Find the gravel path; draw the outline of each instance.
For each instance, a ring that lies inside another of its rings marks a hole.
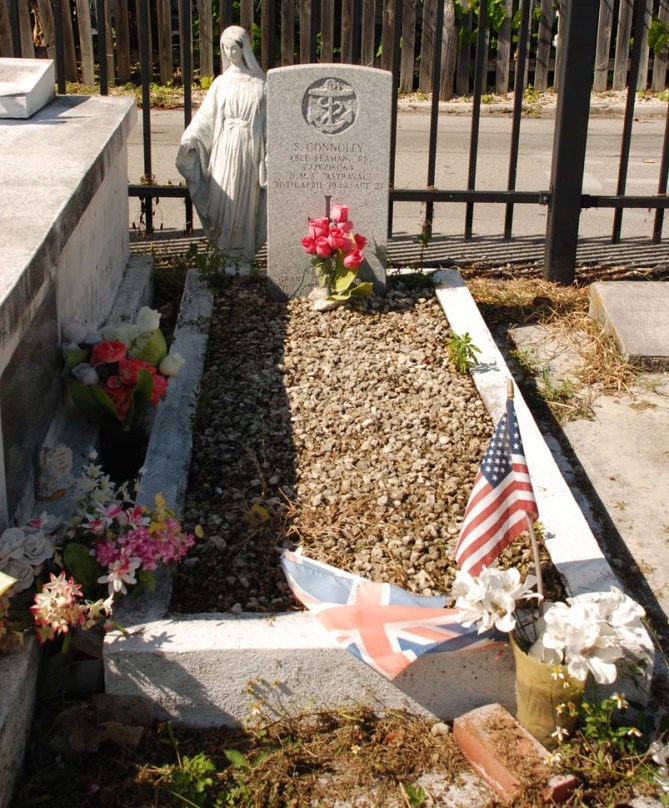
[[[180,612],[231,611],[279,611],[299,608],[288,590],[278,563],[277,547],[303,545],[307,555],[373,579],[390,581],[422,594],[448,593],[455,572],[453,554],[469,492],[493,428],[469,375],[460,375],[448,361],[445,341],[450,331],[432,288],[416,288],[393,279],[386,298],[363,300],[325,314],[315,313],[304,298],[284,304],[267,300],[265,279],[234,280],[217,298],[194,438],[194,448],[185,513],[187,523],[201,522],[207,539],[195,547],[177,576],[172,608]],[[530,554],[521,540],[507,561],[525,566]]]

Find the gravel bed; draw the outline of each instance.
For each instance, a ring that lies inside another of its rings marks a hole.
[[[201,523],[206,535],[185,561],[176,578],[172,610],[188,613],[215,611],[282,611],[300,608],[290,594],[279,565],[277,548],[303,545],[307,555],[372,579],[393,582],[417,593],[432,594],[448,592],[455,572],[454,550],[471,486],[494,426],[468,375],[459,374],[448,360],[445,342],[450,330],[432,289],[393,279],[385,299],[371,298],[325,314],[315,313],[304,298],[281,303],[268,300],[266,282],[263,277],[233,280],[217,297],[195,429],[193,454],[185,512],[186,524]],[[531,554],[520,540],[505,552],[505,561],[526,567]]]

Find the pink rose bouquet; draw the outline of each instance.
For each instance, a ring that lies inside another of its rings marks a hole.
[[[312,256],[312,262],[320,284],[327,292],[327,300],[336,301],[346,301],[352,296],[366,296],[372,292],[372,283],[357,281],[357,275],[364,260],[363,251],[367,240],[361,235],[354,232],[352,222],[349,218],[349,208],[345,205],[336,203],[332,207],[328,217],[310,218],[308,224],[309,232],[301,241],[304,252]]]

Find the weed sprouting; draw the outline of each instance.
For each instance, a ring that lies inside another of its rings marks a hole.
[[[453,332],[446,342],[449,359],[459,372],[463,374],[468,372],[478,362],[477,355],[482,351],[472,341],[470,334],[466,332],[462,335]]]

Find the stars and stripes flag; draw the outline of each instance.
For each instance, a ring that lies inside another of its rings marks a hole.
[[[491,633],[477,635],[475,626],[464,628],[460,610],[443,608],[447,598],[418,596],[389,583],[376,583],[290,551],[282,551],[281,564],[294,596],[304,604],[341,645],[386,678],[393,679],[421,655],[439,650],[475,650],[497,644],[501,638]]]
[[[521,532],[528,529],[528,520],[535,521],[539,515],[525,457],[512,398],[508,397],[506,409],[496,428],[475,480],[465,513],[464,520],[455,553],[456,561],[463,570],[475,576],[491,563]]]

